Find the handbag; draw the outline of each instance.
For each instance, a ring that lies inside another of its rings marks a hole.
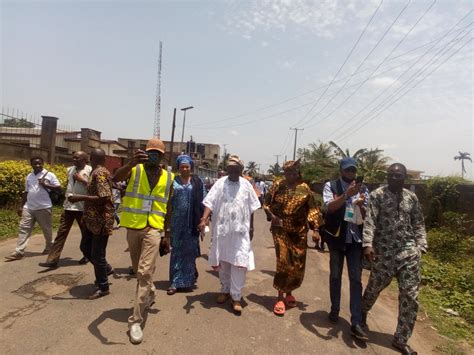
[[[45,188],[46,192],[47,191],[53,205],[59,205],[63,202],[65,197],[62,188],[57,190],[55,189],[49,189]],[[49,172],[50,171],[46,171],[46,172],[42,177],[41,179],[44,179]]]

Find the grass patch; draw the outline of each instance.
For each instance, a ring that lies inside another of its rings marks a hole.
[[[18,235],[19,226],[20,218],[17,214],[15,210],[7,209],[0,209],[0,241],[5,240],[11,238],[16,238]],[[56,230],[59,224],[59,220],[63,209],[60,207],[55,206],[53,209],[53,229]],[[41,233],[41,229],[37,223],[33,231],[33,234],[37,233]]]

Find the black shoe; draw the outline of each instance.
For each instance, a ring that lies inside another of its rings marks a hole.
[[[82,258],[77,262],[82,265],[83,265],[88,263],[89,261],[89,259],[85,257]]]
[[[331,311],[328,316],[329,320],[333,323],[337,323],[339,319],[339,312],[333,311]]]
[[[106,290],[107,291],[102,290],[98,289],[100,290],[97,290],[87,298],[90,300],[94,300],[105,296],[110,294],[110,291]]]
[[[109,276],[113,274],[114,274],[114,269],[110,266],[111,267],[107,269],[107,275]]]
[[[356,326],[351,326],[351,335],[360,340],[366,341],[368,340],[368,336],[362,328],[361,325],[354,325]]]
[[[49,268],[53,269],[58,267],[58,263],[56,262],[42,262],[38,264],[38,265],[42,267]]]
[[[134,271],[132,266],[131,265],[128,269],[128,274],[131,275],[135,275],[136,274],[135,271]]]
[[[393,340],[392,345],[393,347],[397,349],[404,355],[417,355],[418,353],[405,343],[395,340]]]

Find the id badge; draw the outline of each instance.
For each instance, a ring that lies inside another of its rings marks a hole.
[[[344,219],[344,221],[353,223],[354,221],[354,208],[352,204],[348,204],[346,207]]]
[[[153,200],[144,199],[142,205],[142,211],[147,212],[151,212]]]

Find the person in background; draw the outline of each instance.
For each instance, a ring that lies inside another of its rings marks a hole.
[[[200,178],[192,173],[194,162],[187,154],[178,156],[176,165],[180,176],[176,176],[173,183],[173,194],[171,200],[172,209],[171,226],[171,246],[170,271],[170,286],[166,293],[171,296],[181,289],[191,289],[195,284],[198,276],[198,272],[196,266],[196,258],[200,256],[199,238],[200,234],[198,227],[202,215],[204,211],[204,207],[202,203],[205,195],[205,191],[203,183]]]
[[[266,184],[260,179],[262,178],[256,177],[255,180],[256,189],[257,189],[260,195],[259,198],[259,200],[262,206],[263,206],[263,204],[266,192]]]
[[[113,196],[114,212],[114,217],[116,224],[117,225],[113,228],[115,229],[119,229],[120,227],[120,222],[119,211],[122,198],[123,192],[125,186],[125,182],[113,182],[112,192]],[[114,174],[115,174],[118,169],[115,169]]]
[[[362,301],[363,322],[366,326],[367,314],[375,303],[381,291],[389,285],[394,277],[397,279],[399,291],[399,309],[398,322],[392,345],[402,353],[406,355],[418,354],[407,343],[413,332],[418,310],[418,295],[421,278],[421,254],[426,253],[428,247],[422,210],[417,197],[413,192],[404,188],[404,183],[407,176],[407,170],[404,165],[397,163],[392,165],[388,168],[387,179],[388,185],[380,187],[371,193],[368,208],[367,217],[364,223],[363,238],[364,255],[371,264],[371,271],[368,283],[364,293]]]
[[[52,203],[49,194],[49,190],[61,190],[60,182],[53,173],[44,169],[44,160],[40,157],[34,157],[29,160],[34,172],[29,173],[26,178],[25,191],[22,196],[21,205],[17,213],[21,218],[16,248],[11,254],[5,257],[6,261],[13,261],[23,259],[26,247],[36,222],[40,225],[45,241],[45,247],[42,254],[47,256],[52,246]]]
[[[48,255],[46,262],[39,263],[40,266],[50,268],[57,268],[59,260],[67,238],[74,221],[77,222],[81,231],[82,239],[84,234],[84,230],[82,222],[82,218],[84,209],[84,202],[79,202],[73,203],[68,200],[67,196],[75,194],[86,195],[88,182],[93,168],[87,164],[89,160],[88,155],[82,151],[78,151],[73,154],[73,165],[67,169],[68,184],[66,190],[66,198],[63,205],[63,211],[61,215],[57,234],[52,247]],[[79,260],[79,264],[85,264],[89,261],[84,254],[83,257]]]
[[[67,197],[70,202],[73,203],[84,201],[84,212],[83,216],[84,232],[80,247],[82,252],[93,264],[95,276],[95,284],[97,288],[88,298],[92,300],[108,295],[110,293],[109,288],[108,275],[112,274],[113,270],[106,260],[106,249],[109,237],[112,234],[114,221],[113,216],[114,213],[112,199],[112,183],[110,173],[105,167],[105,161],[106,155],[104,149],[96,148],[91,151],[90,156],[92,171],[89,184],[87,188],[87,195],[79,194],[72,194]]]
[[[242,312],[241,298],[247,271],[255,269],[254,256],[251,245],[253,237],[253,213],[261,207],[252,185],[242,175],[244,164],[237,155],[230,155],[227,166],[228,176],[220,179],[215,183],[203,201],[205,209],[198,228],[203,234],[212,212],[212,240],[209,255],[209,263],[214,270],[218,270],[221,283],[221,292],[216,299],[217,303],[223,304],[231,297],[233,310],[237,315]]]
[[[301,286],[305,272],[308,228],[311,228],[315,234],[321,221],[321,213],[315,202],[312,191],[307,184],[302,181],[300,173],[300,161],[286,161],[283,166],[284,178],[275,182],[270,189],[265,199],[264,208],[267,215],[267,220],[271,220],[271,230],[274,240],[277,263],[273,286],[279,293],[273,310],[276,315],[283,316],[287,308],[296,307],[296,300],[292,292]]]

